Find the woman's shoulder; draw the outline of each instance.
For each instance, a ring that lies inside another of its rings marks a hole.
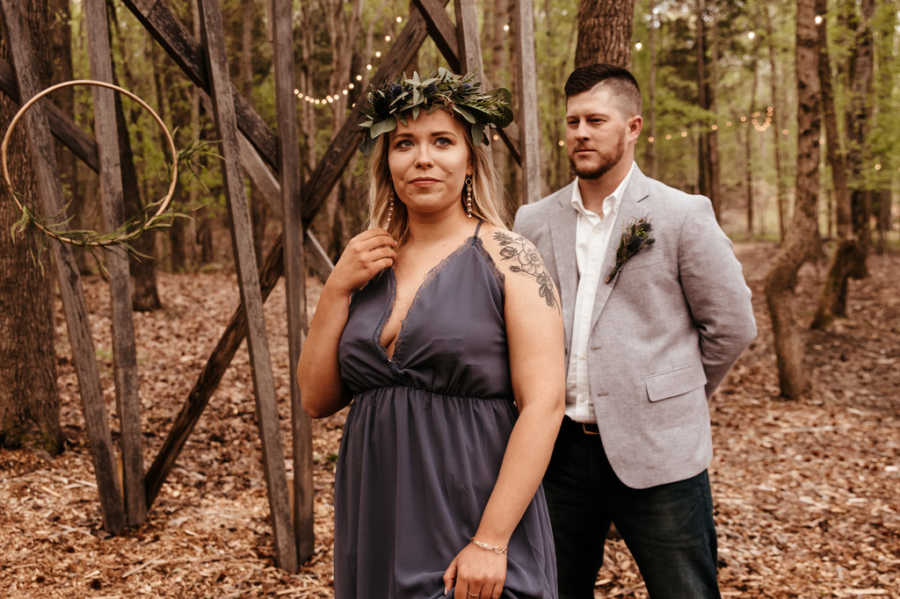
[[[524,286],[529,294],[534,291],[534,286],[537,282],[539,296],[545,300],[548,306],[556,306],[557,298],[553,281],[544,265],[542,257],[533,243],[523,236],[500,226],[484,223],[479,232],[479,238],[485,251],[492,260],[497,270],[505,278],[507,292],[522,292]]]

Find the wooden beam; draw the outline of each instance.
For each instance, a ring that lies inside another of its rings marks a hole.
[[[163,0],[122,0],[123,4],[128,8],[190,79],[193,83],[206,92],[210,92],[209,78],[200,45],[194,39]],[[232,84],[231,92],[234,102],[238,127],[246,136],[269,166],[277,171],[279,167],[278,151],[279,143],[277,137],[268,127],[265,122],[253,108],[251,103],[238,92]]]
[[[90,443],[105,529],[114,534],[121,532],[126,524],[105,404],[101,390],[95,351],[81,288],[79,271],[71,249],[67,244],[48,238],[57,274],[80,391],[86,428]],[[43,217],[47,222],[57,222],[65,213],[52,139],[42,103],[38,103],[24,115],[23,122],[36,179]],[[0,0],[9,41],[8,45],[22,98],[31,98],[42,90],[33,59],[35,55],[30,34],[21,12],[21,3],[17,0]]]
[[[128,526],[138,526],[145,521],[147,510],[145,500],[139,386],[132,306],[132,289],[128,257],[123,246],[111,246],[104,249],[109,279],[111,302],[111,320],[116,398],[120,424],[120,440],[126,519]],[[93,87],[94,119],[101,164],[100,177],[101,204],[105,226],[110,233],[125,224],[122,173],[120,163],[119,134],[116,119],[114,91],[106,88]],[[84,0],[85,26],[92,79],[113,84],[113,77],[106,0]]]
[[[293,510],[295,539],[299,562],[304,562],[314,554],[314,538],[312,428],[310,418],[302,408],[297,368],[300,356],[307,315],[303,234],[300,193],[300,166],[297,103],[294,93],[293,28],[291,0],[271,0],[270,9],[272,29],[276,103],[280,141],[281,196],[284,216],[283,235],[284,266],[289,347],[289,366],[294,474],[293,486],[294,494]]]
[[[428,32],[443,55],[448,64],[456,72],[460,72],[460,62],[458,51],[457,30],[439,0],[413,0],[413,4],[422,15],[428,25]],[[519,148],[519,132],[516,122],[512,122],[505,128],[496,130],[507,147],[516,162],[521,165],[521,156]],[[485,74],[481,80],[485,89],[491,89],[492,85]]]
[[[266,334],[259,276],[254,248],[250,213],[240,169],[237,119],[227,61],[223,22],[218,0],[199,0],[203,44],[207,51],[207,69],[217,128],[219,133],[226,194],[232,219],[232,241],[237,269],[242,304],[247,311],[248,343],[256,400],[256,410],[263,452],[263,465],[267,486],[277,565],[290,572],[296,572],[298,567],[296,550],[289,508],[289,498],[275,393],[274,379]]]
[[[455,0],[454,4],[455,8],[457,35],[459,51],[459,60],[464,73],[473,73],[478,81],[484,82],[484,75],[480,42],[480,36],[478,28],[477,9],[475,0]]]
[[[519,113],[522,135],[520,144],[523,188],[523,203],[534,203],[542,197],[540,159],[540,126],[538,120],[538,109],[534,33],[533,1],[529,0],[516,0],[515,7],[516,52],[517,64],[516,75],[518,83]]]
[[[95,172],[99,171],[99,160],[95,140],[76,125],[46,96],[41,102],[51,129],[52,134],[80,159]],[[18,87],[12,67],[6,61],[0,60],[0,88],[16,105],[21,103]]]
[[[448,16],[443,4],[438,0],[413,0],[413,4],[419,11],[425,20],[430,36],[447,62],[451,70],[457,73],[461,71],[460,55],[459,50],[456,28]]]

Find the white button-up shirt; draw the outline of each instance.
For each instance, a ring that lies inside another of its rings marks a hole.
[[[573,187],[571,203],[577,213],[576,236],[576,260],[579,277],[575,306],[566,387],[566,405],[565,414],[577,422],[596,422],[591,399],[588,371],[588,354],[592,317],[596,294],[602,274],[600,270],[609,244],[613,226],[622,201],[622,197],[634,170],[634,163],[615,191],[602,202],[602,215],[586,209],[581,196],[578,179]]]

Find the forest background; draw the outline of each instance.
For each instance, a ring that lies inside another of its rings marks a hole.
[[[630,66],[643,87],[645,127],[637,151],[638,166],[669,185],[710,196],[752,288],[760,334],[711,403],[717,457],[712,470],[722,551],[719,570],[726,597],[892,596],[900,581],[898,398],[900,353],[900,238],[894,206],[900,167],[900,63],[900,13],[889,0],[689,0],[537,1],[533,4],[543,194],[571,180],[563,139],[564,79],[579,59],[583,38],[608,38],[617,60]],[[0,203],[0,466],[0,534],[12,540],[0,554],[0,586],[12,597],[55,596],[330,596],[331,484],[343,413],[314,425],[316,551],[296,575],[274,568],[246,347],[241,349],[144,526],[112,539],[103,530],[62,308],[36,233],[12,244],[11,229],[21,216],[6,196]],[[238,299],[213,109],[120,0],[107,2],[116,78],[159,110],[185,154],[173,209],[191,217],[142,237],[136,248],[153,259],[131,260],[146,452],[152,456]],[[302,176],[306,181],[408,18],[408,1],[303,0],[294,2],[295,75]],[[269,1],[222,0],[231,79],[269,126],[277,131]],[[29,1],[29,24],[43,35],[37,53],[45,83],[90,76],[82,0]],[[143,206],[164,195],[170,173],[160,130],[139,106],[125,99],[118,108],[130,150],[122,166],[127,199]],[[348,239],[366,226],[366,160],[356,155],[317,215],[311,231],[334,261]],[[516,90],[514,0],[476,2],[485,70],[493,85]],[[78,250],[107,407],[115,412],[108,292],[98,256]],[[59,172],[74,228],[102,230],[98,176],[59,144]],[[620,540],[615,539],[597,586],[598,596],[645,597],[638,573]],[[280,213],[247,179],[257,258],[262,260],[282,228]],[[289,395],[282,292],[280,285],[266,307],[279,399]],[[510,219],[522,197],[521,173],[502,143],[494,142],[495,163],[503,179],[503,202]],[[86,131],[93,130],[94,110],[89,88],[54,93],[54,101]],[[0,36],[0,122],[4,130],[16,106],[9,98],[9,47]],[[446,63],[428,39],[405,72],[427,74]],[[35,194],[24,151],[13,152],[14,187],[26,196]],[[165,3],[200,40],[196,0]],[[801,58],[810,43],[827,69],[811,69]],[[310,273],[308,295],[312,311],[321,283]],[[279,401],[284,437],[288,435],[289,407]]]

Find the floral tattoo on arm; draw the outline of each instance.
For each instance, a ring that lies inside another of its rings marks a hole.
[[[512,235],[502,231],[496,231],[493,235],[494,239],[501,245],[500,254],[503,260],[511,260],[515,262],[509,267],[512,272],[521,273],[534,278],[537,282],[539,295],[543,298],[549,307],[560,310],[552,278],[546,270],[540,255],[534,246],[521,237]]]

